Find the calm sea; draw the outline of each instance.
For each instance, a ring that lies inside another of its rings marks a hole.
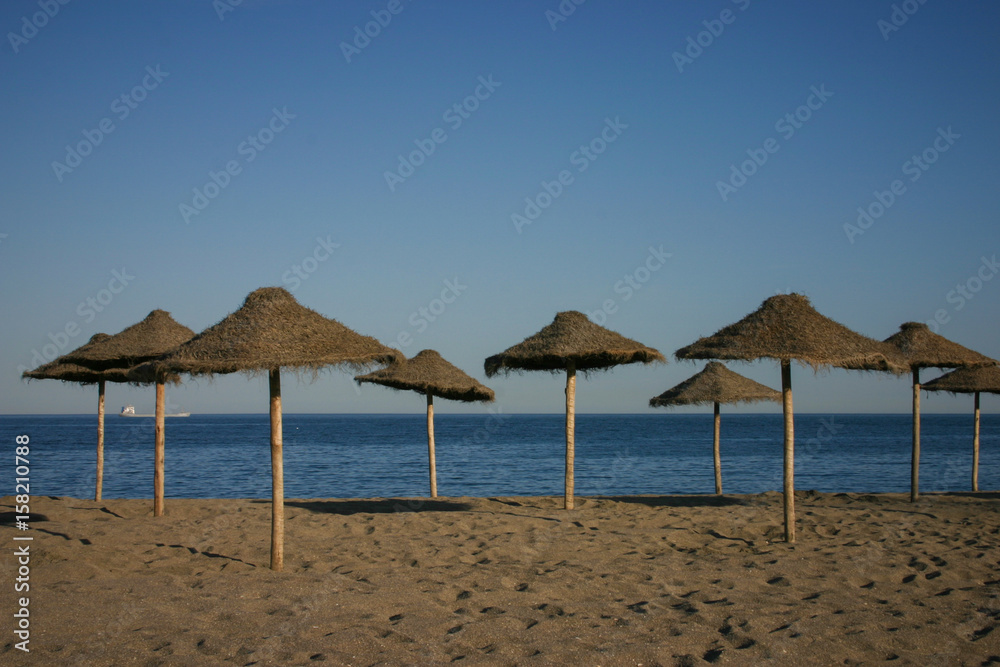
[[[284,415],[285,497],[403,497],[428,495],[425,417],[421,415]],[[712,415],[664,415],[578,415],[576,425],[576,492],[581,495],[713,493]],[[449,496],[561,495],[564,470],[564,416],[560,415],[437,415],[435,423],[439,494]],[[910,488],[910,415],[802,415],[796,415],[796,488],[836,492],[904,492]],[[197,415],[166,420],[166,497],[270,497],[269,421],[267,415]],[[0,495],[13,494],[15,435],[30,436],[30,478],[32,495],[93,497],[97,416],[0,416],[0,441],[4,443],[0,473]],[[755,493],[782,488],[782,415],[723,415],[721,445],[723,490],[728,493]],[[104,498],[152,498],[153,419],[110,416],[106,420]],[[922,424],[921,491],[966,491],[971,487],[972,415],[963,415],[923,415]],[[979,489],[1000,490],[1000,415],[983,415]]]

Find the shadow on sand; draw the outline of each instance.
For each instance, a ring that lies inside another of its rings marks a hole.
[[[305,509],[313,512],[343,515],[363,513],[431,512],[469,511],[473,506],[462,502],[433,499],[410,498],[400,499],[388,499],[358,500],[354,499],[346,500],[330,500],[286,501],[284,505]]]
[[[943,492],[939,494],[945,496],[964,497],[988,500],[995,500],[1000,499],[1000,492],[992,491],[994,492],[973,492],[970,491],[966,492]],[[925,494],[929,496],[933,494]]]
[[[23,516],[25,515],[20,515],[15,512],[0,512],[0,525],[14,527],[19,516]],[[29,515],[28,523],[42,522],[50,520],[46,515],[34,512],[30,512]]]
[[[240,563],[255,568],[259,567],[258,566],[238,558],[228,556],[214,552],[206,551],[202,551],[190,546],[179,544],[168,544],[167,543],[155,543],[155,547],[183,550],[188,552],[193,555],[199,555],[213,559],[223,559],[228,561]]]
[[[638,495],[634,496],[592,496],[588,497],[597,500],[608,500],[627,503],[642,504],[652,507],[714,507],[737,506],[746,504],[745,500],[739,497],[722,495],[669,495],[659,496]]]

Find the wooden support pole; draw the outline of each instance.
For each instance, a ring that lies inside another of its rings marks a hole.
[[[162,516],[164,511],[165,457],[165,388],[163,382],[157,382],[155,386],[155,416],[154,439],[154,504],[153,511],[154,517]]]
[[[911,490],[910,499],[912,503],[917,500],[919,496],[919,475],[920,453],[920,392],[919,369],[915,368],[912,371],[912,410],[913,414],[912,433],[911,478]]]
[[[284,502],[283,479],[282,422],[281,392],[280,381],[280,368],[269,370],[270,420],[271,432],[270,441],[272,468],[272,512],[271,557],[270,568],[275,571],[283,571],[284,515],[283,506]]]
[[[102,497],[104,461],[104,448],[105,430],[104,426],[105,416],[105,399],[106,381],[102,379],[98,383],[99,392],[98,411],[97,441],[96,462],[96,476],[95,501],[101,501]]]
[[[974,426],[973,449],[972,484],[972,491],[978,492],[978,482],[980,438],[980,392],[976,391],[974,395]]]
[[[714,425],[713,448],[714,471],[715,477],[715,494],[722,494],[721,462],[720,451],[720,428],[721,424],[720,405],[718,402],[714,402]]]
[[[427,394],[427,427],[428,441],[429,463],[430,489],[430,498],[437,498],[436,465],[434,431],[434,420],[433,395],[428,389]]]
[[[783,470],[784,484],[783,488],[784,502],[784,529],[786,542],[795,543],[794,454],[794,436],[793,405],[790,366],[789,360],[781,360],[781,367],[784,428],[784,463]]]
[[[575,401],[576,369],[572,364],[567,368],[566,395],[566,451],[565,474],[565,491],[564,508],[568,510],[574,509],[574,497],[575,427]]]

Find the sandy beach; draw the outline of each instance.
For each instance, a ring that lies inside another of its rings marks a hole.
[[[647,496],[579,499],[575,511],[563,511],[557,498],[450,498],[434,500],[287,500],[285,572],[268,570],[269,502],[258,500],[168,500],[166,516],[153,519],[150,500],[31,499],[30,655],[17,650],[9,621],[15,611],[12,497],[2,498],[5,633],[0,662],[11,665],[361,665],[440,664],[537,665],[866,664],[982,665],[1000,663],[1000,494],[929,494],[914,504],[901,494],[797,494],[799,538],[793,546],[781,542],[781,494],[741,496]]]

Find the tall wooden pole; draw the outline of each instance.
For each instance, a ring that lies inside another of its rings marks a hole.
[[[283,481],[282,426],[281,392],[280,383],[280,369],[269,370],[270,419],[271,433],[270,441],[272,468],[272,514],[271,557],[270,568],[275,571],[283,571],[284,517],[283,506],[284,502]]]
[[[565,493],[564,508],[568,510],[574,509],[574,493],[575,431],[575,400],[576,370],[574,365],[567,366],[566,397],[566,452],[565,475]]]
[[[435,447],[434,434],[434,425],[433,394],[428,390],[426,395],[427,397],[427,427],[428,441],[429,463],[430,489],[430,498],[437,498],[436,467]]]
[[[102,379],[98,383],[99,392],[98,413],[97,441],[96,464],[96,478],[95,501],[101,501],[102,497],[104,458],[104,443],[105,397],[106,381]]]
[[[913,414],[912,433],[911,478],[911,493],[910,498],[911,502],[916,501],[919,496],[919,474],[920,452],[920,392],[919,369],[915,367],[912,371],[912,410]]]
[[[977,492],[978,488],[979,453],[980,435],[980,392],[976,391],[974,395],[974,427],[973,450],[972,483],[972,491]]]
[[[164,492],[165,474],[164,470],[165,448],[165,435],[164,431],[165,423],[165,388],[163,382],[157,382],[155,386],[155,416],[154,439],[154,506],[153,511],[154,517],[162,516],[164,511]]]
[[[783,492],[784,498],[784,518],[785,540],[789,543],[795,543],[794,472],[794,437],[793,406],[790,364],[789,360],[781,360],[781,366],[784,430],[784,466],[783,470],[784,482]]]
[[[714,401],[714,425],[713,452],[715,483],[715,490],[716,494],[722,494],[721,464],[720,449],[720,427],[721,423],[720,410],[720,404]]]

